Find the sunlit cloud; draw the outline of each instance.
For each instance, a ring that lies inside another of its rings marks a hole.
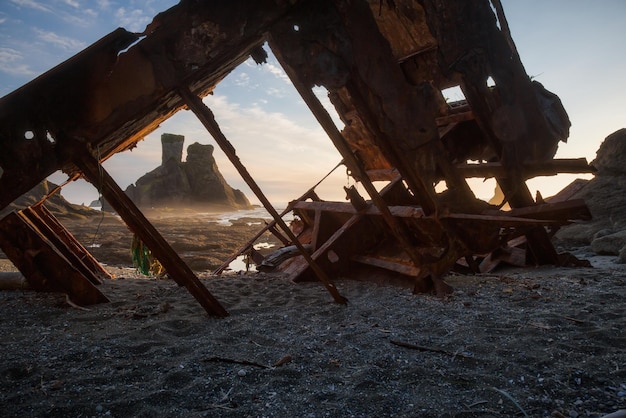
[[[85,48],[86,44],[84,42],[71,38],[62,36],[52,32],[36,29],[37,37],[44,42],[50,44],[57,46],[64,50],[73,52],[74,51],[79,51]]]
[[[287,83],[287,84],[291,84],[291,82],[288,76],[287,75],[280,66],[276,65],[272,63],[268,63],[263,65],[263,70],[273,75],[277,78]]]
[[[230,103],[225,96],[208,96],[204,101],[214,112],[223,132],[237,150],[239,154],[252,171],[258,172],[260,176],[272,178],[283,175],[286,171],[295,175],[311,170],[315,172],[320,163],[337,159],[337,154],[328,138],[318,126],[304,126],[295,122],[283,113],[277,112],[268,112],[258,106],[243,107],[237,104]]]
[[[76,8],[78,9],[80,6],[79,2],[75,0],[64,0],[64,3],[71,7]]]

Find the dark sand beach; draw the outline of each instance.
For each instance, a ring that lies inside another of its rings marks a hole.
[[[194,298],[171,280],[142,276],[131,266],[129,249],[132,236],[116,217],[61,221],[83,242],[114,276],[99,287],[112,302],[80,309],[68,303],[65,295],[17,290],[0,290],[0,340],[3,348],[0,369],[0,415],[8,417],[131,417],[378,417],[599,417],[626,407],[626,265],[614,263],[616,256],[596,256],[584,247],[574,249],[577,256],[590,259],[595,268],[505,268],[484,276],[449,275],[448,281],[456,291],[445,299],[413,294],[407,289],[349,280],[337,280],[339,291],[350,300],[347,306],[338,305],[320,283],[295,284],[276,274],[232,272],[217,278],[209,273],[259,229],[258,219],[239,219],[230,226],[193,216],[183,218],[172,214],[152,215],[153,222],[231,315],[222,319],[209,318]],[[0,260],[2,271],[15,270],[8,260]]]

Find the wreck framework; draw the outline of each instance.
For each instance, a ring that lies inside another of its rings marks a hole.
[[[524,180],[538,175],[592,172],[585,159],[563,160],[553,159],[559,141],[568,139],[569,119],[558,98],[528,77],[518,56],[499,0],[236,0],[184,1],[157,16],[142,34],[118,29],[80,53],[0,100],[0,209],[60,169],[72,179],[83,177],[93,184],[129,227],[151,250],[173,280],[188,289],[210,315],[223,316],[228,314],[102,167],[102,161],[131,148],[176,112],[187,107],[197,116],[275,220],[266,227],[300,255],[279,267],[295,280],[320,279],[337,303],[346,303],[332,280],[357,265],[389,271],[408,279],[416,292],[433,291],[441,295],[451,291],[442,276],[460,264],[474,273],[490,269],[499,258],[522,264],[564,264],[578,261],[556,251],[549,237],[562,225],[591,216],[583,201],[546,201],[531,195]],[[354,188],[345,189],[350,203],[321,201],[312,189],[288,206],[303,221],[300,230],[290,230],[249,173],[202,99],[231,71],[250,56],[258,63],[265,62],[267,44],[340,154],[352,177],[361,183],[368,196],[363,198]],[[75,302],[86,304],[107,301],[97,288],[98,277],[108,275],[53,216],[37,206],[6,217],[0,221],[0,247],[36,288],[67,291]],[[512,209],[506,212],[476,198],[465,180],[470,177],[495,178]],[[340,130],[312,91],[314,86],[324,86],[345,127]],[[467,99],[448,104],[441,91],[458,85]],[[437,193],[434,185],[445,181],[446,191]],[[255,237],[237,253],[251,250]]]

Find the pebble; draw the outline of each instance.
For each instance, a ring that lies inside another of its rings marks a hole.
[[[238,376],[242,377],[247,375],[247,374],[246,370],[242,369],[240,369],[237,373]]]
[[[101,413],[102,413],[104,409],[102,405],[97,405],[95,408],[96,412]]]

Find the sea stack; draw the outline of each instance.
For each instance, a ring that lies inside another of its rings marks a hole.
[[[160,166],[139,178],[134,185],[130,185],[126,190],[127,195],[140,207],[179,207],[183,206],[194,207],[219,207],[223,209],[246,209],[252,207],[243,192],[232,188],[223,177],[213,156],[214,146],[196,143],[192,144],[187,148],[186,161],[182,161],[183,148],[185,139],[183,135],[167,133],[161,135],[162,153],[162,160]]]

